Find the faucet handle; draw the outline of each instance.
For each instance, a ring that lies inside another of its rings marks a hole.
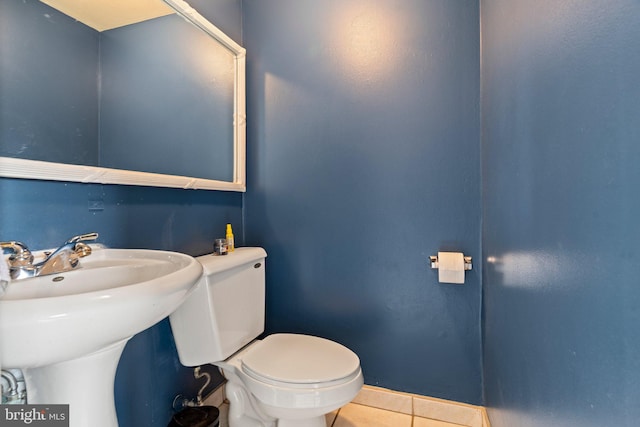
[[[85,257],[91,254],[92,252],[92,248],[88,245],[81,242],[78,242],[75,246],[74,251],[80,258]]]
[[[69,239],[66,243],[67,244],[71,244],[80,242],[85,241],[91,241],[95,240],[99,237],[98,233],[92,232],[94,233],[89,233],[76,236],[73,237]]]
[[[12,253],[9,258],[12,267],[23,266],[30,266],[34,259],[34,257],[31,252],[25,244],[18,241],[11,241],[7,242],[0,242],[0,246],[2,249],[3,254],[5,250],[11,251]]]

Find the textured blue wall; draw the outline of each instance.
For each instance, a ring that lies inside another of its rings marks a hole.
[[[188,3],[202,15],[236,42],[242,45],[242,5],[241,0],[190,0]]]
[[[201,12],[240,42],[242,18],[249,55],[249,190],[246,197],[247,243],[263,245],[268,251],[268,329],[315,333],[343,342],[360,354],[368,383],[481,404],[479,320],[481,264],[468,274],[466,286],[439,285],[425,258],[439,250],[461,250],[481,260],[479,211],[478,12],[475,2],[390,0],[385,2],[287,0],[243,1],[207,2],[194,2]],[[483,238],[485,266],[484,350],[485,398],[494,427],[632,426],[640,416],[639,340],[640,294],[633,278],[640,260],[633,249],[640,233],[634,222],[640,213],[639,123],[640,5],[630,1],[549,2],[483,0],[482,121]],[[241,194],[0,179],[0,239],[20,238],[36,248],[55,246],[71,234],[97,230],[109,246],[172,249],[196,255],[207,252],[225,222],[242,223]],[[190,371],[180,367],[166,321],[137,336],[127,346],[117,373],[116,396],[121,427],[166,425],[173,395],[190,387]],[[104,210],[88,211],[88,201],[102,201]]]
[[[640,2],[623,0],[543,1],[482,0],[482,70],[484,226],[483,249],[485,256],[485,365],[486,399],[493,427],[569,427],[636,426],[640,417],[640,289],[638,279],[640,228],[636,222],[640,216]]]
[[[213,238],[223,236],[226,222],[233,222],[238,242],[242,245],[242,193],[219,192],[35,181],[0,178],[0,240],[21,240],[36,249],[56,246],[72,235],[94,230],[100,233],[100,242],[112,247],[174,250],[194,255],[211,252]],[[202,382],[193,379],[191,370],[180,365],[167,320],[135,336],[126,346],[118,368],[115,387],[116,403],[120,427],[159,427],[167,425],[172,415],[171,404],[175,395],[181,393],[193,398]],[[213,21],[223,22],[226,30],[239,42],[241,37],[240,0],[226,0],[207,7],[200,11]],[[89,210],[90,206],[102,206],[101,210]],[[24,71],[38,72],[36,68]],[[3,120],[0,127],[7,125]]]
[[[98,77],[99,33],[36,0],[19,1],[0,1],[0,156],[5,156],[77,164],[98,165]]]
[[[234,148],[233,118],[235,63],[232,53],[206,34],[177,15],[170,15],[100,33],[101,84],[100,89],[100,166],[197,177],[233,182]]]
[[[476,1],[420,0],[369,1],[347,0],[243,0],[244,41],[248,51],[248,188],[245,205],[247,243],[264,246],[269,254],[267,272],[267,326],[269,331],[296,331],[328,337],[351,347],[361,358],[366,383],[406,391],[476,403],[481,401],[480,303],[480,264],[468,274],[465,286],[438,284],[436,271],[429,270],[427,257],[441,250],[461,251],[480,260],[479,107],[479,13]]]

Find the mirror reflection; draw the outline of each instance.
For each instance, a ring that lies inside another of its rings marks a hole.
[[[77,165],[85,165],[201,178],[231,182],[236,181],[238,157],[234,124],[236,88],[236,55],[228,47],[184,19],[159,0],[139,0],[154,6],[154,11],[124,18],[118,13],[97,12],[98,17],[117,17],[110,23],[96,22],[84,17],[85,24],[38,0],[0,1],[0,156]],[[45,0],[70,13],[66,8],[79,0]],[[126,0],[124,9],[136,12],[130,0]],[[119,1],[109,0],[106,6],[113,7]],[[95,3],[80,1],[84,5]]]

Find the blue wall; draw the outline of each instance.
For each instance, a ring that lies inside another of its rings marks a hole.
[[[36,181],[0,178],[0,240],[22,240],[34,249],[55,247],[73,235],[91,231],[100,232],[100,242],[112,247],[176,250],[196,256],[211,252],[213,239],[224,235],[225,223],[233,222],[238,244],[242,244],[242,194],[220,192]],[[118,368],[115,389],[116,403],[120,427],[158,427],[167,425],[172,415],[171,405],[175,395],[180,393],[193,398],[202,382],[193,380],[192,370],[181,367],[167,320],[135,336],[126,346]],[[226,31],[239,42],[241,35],[240,0],[227,0],[203,7],[201,12],[214,22],[222,22]],[[90,210],[89,205],[102,207],[98,210]],[[24,71],[38,72],[35,67]],[[53,121],[54,130],[60,123]],[[6,124],[3,120],[0,125],[3,129]]]
[[[484,347],[486,399],[493,427],[636,426],[640,417],[640,289],[638,285],[640,194],[640,2],[621,0],[545,1],[482,0],[483,169],[483,249],[485,256],[485,328]]]
[[[100,166],[231,181],[234,177],[233,122],[235,63],[232,53],[198,28],[185,22],[183,18],[174,14],[100,33]]]
[[[262,245],[268,250],[268,331],[296,331],[326,336],[348,345],[360,355],[368,384],[482,404],[482,362],[484,357],[485,399],[494,427],[632,426],[640,416],[640,331],[640,293],[634,279],[639,260],[632,245],[640,239],[639,218],[640,104],[640,5],[633,1],[482,1],[482,123],[480,119],[479,11],[477,2],[437,0],[327,0],[244,0],[194,1],[195,8],[248,48],[248,194],[229,193],[0,179],[0,240],[20,239],[36,248],[55,246],[74,233],[98,231],[107,245],[178,250],[194,255],[205,253],[226,222],[234,222],[239,243]],[[195,393],[190,370],[180,366],[166,321],[134,337],[124,351],[115,385],[120,427],[166,425],[175,393]],[[425,259],[439,250],[462,250],[477,260],[464,286],[440,285]],[[480,278],[484,274],[484,353],[480,351]],[[482,152],[482,204],[479,184],[480,148]],[[102,210],[88,210],[97,201]]]
[[[36,0],[0,1],[0,155],[28,159],[89,165],[98,165],[98,122],[99,118],[98,93],[99,33]],[[57,141],[56,149],[52,149],[51,140]]]
[[[269,254],[267,273],[267,331],[291,331],[322,335],[347,345],[360,355],[367,384],[481,404],[480,295],[480,263],[468,274],[465,286],[438,284],[436,271],[428,269],[427,258],[441,250],[461,251],[480,260],[479,107],[479,13],[476,1],[420,0],[385,1],[343,0],[243,0],[243,27],[248,56],[248,189],[245,205],[247,244],[264,246]]]

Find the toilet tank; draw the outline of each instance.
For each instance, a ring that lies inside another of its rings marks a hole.
[[[224,360],[253,340],[264,331],[265,305],[265,259],[267,255],[263,248],[235,248],[229,255],[206,255],[196,258],[203,266],[203,275],[193,291],[187,299],[169,318],[181,363],[186,366],[197,366]]]

